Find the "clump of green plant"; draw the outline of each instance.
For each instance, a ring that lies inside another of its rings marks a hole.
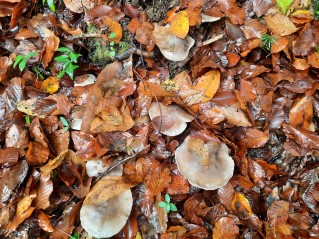
[[[20,55],[16,56],[13,67],[15,68],[18,64],[19,66],[19,68],[21,72],[26,68],[27,59],[28,59],[37,55],[39,53],[35,52],[31,52],[25,55]]]
[[[314,15],[315,19],[319,19],[319,0],[317,0],[314,8]]]
[[[30,118],[27,114],[27,116],[25,116],[25,119],[26,125],[30,126],[31,122]]]
[[[54,0],[42,0],[42,5],[44,5],[47,1],[47,3],[49,7],[52,12],[55,12],[56,8],[54,2]]]
[[[165,209],[166,213],[169,213],[171,211],[175,211],[173,212],[177,211],[177,207],[172,203],[170,203],[170,197],[167,193],[165,196],[165,201],[161,201],[158,205],[160,207]]]
[[[78,59],[81,55],[82,54],[77,54],[72,51],[68,48],[64,47],[61,47],[57,49],[60,52],[65,54],[63,54],[53,59],[57,61],[58,62],[63,63],[62,71],[59,73],[57,77],[60,78],[66,73],[69,77],[73,80],[75,68],[76,70],[79,66],[73,63],[78,63]]]
[[[33,66],[32,69],[36,74],[37,77],[40,77],[43,81],[44,79],[44,77],[40,71],[36,66]]]
[[[266,33],[267,34],[265,34],[261,37],[262,45],[266,50],[271,51],[272,44],[276,43],[276,41],[277,37],[273,36],[271,36]]]
[[[70,126],[69,125],[68,121],[63,117],[61,115],[60,120],[61,122],[64,126],[63,130],[64,132],[68,131]]]

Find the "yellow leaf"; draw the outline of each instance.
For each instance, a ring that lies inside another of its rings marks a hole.
[[[236,192],[231,204],[231,209],[236,212],[236,214],[242,218],[249,218],[253,213],[249,202],[247,198],[241,193]]]
[[[219,71],[215,70],[213,70],[208,72],[200,78],[198,82],[194,88],[196,89],[194,90],[202,90],[204,94],[205,98],[202,101],[202,103],[206,102],[213,98],[219,87],[220,81],[220,75]]]
[[[35,195],[29,195],[24,197],[18,202],[17,207],[16,215],[18,216],[21,216],[30,206],[32,202],[32,200],[37,196]]]
[[[170,31],[176,36],[181,38],[185,38],[187,36],[189,29],[189,20],[188,15],[186,11],[182,11],[178,13],[177,13],[172,20],[170,27]]]
[[[46,93],[53,94],[59,89],[59,80],[55,77],[50,77],[43,81],[43,82],[41,86],[40,90]]]
[[[142,237],[139,231],[138,231],[136,235],[135,239],[142,239]]]

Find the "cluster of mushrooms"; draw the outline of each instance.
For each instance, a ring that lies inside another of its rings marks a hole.
[[[233,174],[234,168],[234,161],[229,155],[229,151],[227,145],[222,142],[208,142],[190,135],[186,137],[184,141],[175,151],[175,160],[179,170],[184,177],[188,180],[190,184],[199,188],[207,190],[214,190],[226,185]],[[107,200],[91,204],[89,198],[98,197],[100,192],[94,192],[95,185],[85,200],[81,209],[80,216],[82,226],[88,233],[95,237],[101,238],[110,237],[118,233],[124,226],[131,212],[133,201],[131,190],[119,191],[119,194]],[[195,118],[178,105],[165,105],[159,102],[153,102],[148,113],[152,121],[155,117],[165,117],[166,121],[170,119],[171,125],[167,128],[160,129],[161,133],[168,136],[176,136],[182,133],[187,127],[187,122],[190,122]],[[87,164],[87,169],[89,176],[97,176],[99,172],[106,170],[100,161],[89,161]],[[105,176],[102,180],[106,178],[111,176]]]

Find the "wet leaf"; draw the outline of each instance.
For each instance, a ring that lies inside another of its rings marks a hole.
[[[187,36],[189,29],[189,20],[187,11],[181,11],[175,15],[172,20],[170,24],[170,31],[176,36],[181,38],[185,38]]]
[[[292,21],[288,17],[284,15],[279,13],[274,13],[276,14],[270,14],[265,16],[265,20],[267,25],[269,29],[277,35],[282,36],[286,36],[291,34],[297,31],[298,30]]]
[[[213,232],[213,239],[233,239],[237,238],[237,235],[239,235],[239,228],[236,224],[236,222],[234,218],[226,217],[221,217],[215,224],[215,226]]]
[[[42,84],[40,90],[46,93],[53,94],[57,91],[58,91],[59,87],[59,79],[55,77],[50,77],[48,78],[42,82]]]
[[[263,132],[255,128],[248,128],[246,131],[244,138],[241,141],[242,144],[248,148],[257,148],[261,147],[265,145],[269,138],[269,136]]]
[[[49,218],[44,212],[40,211],[38,213],[39,222],[39,226],[45,231],[49,232],[53,232],[54,230],[54,228],[51,223]]]

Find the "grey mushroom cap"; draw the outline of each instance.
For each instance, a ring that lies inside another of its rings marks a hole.
[[[80,211],[80,218],[82,227],[91,235],[98,238],[106,238],[111,237],[118,233],[125,225],[129,217],[133,204],[133,200],[131,190],[126,190],[118,195],[111,198],[107,200],[97,204],[83,204]]]
[[[159,102],[153,102],[149,110],[149,115],[151,119],[151,120],[156,117],[159,116],[165,116],[173,120],[174,123],[172,127],[167,130],[163,131],[161,131],[162,134],[170,136],[175,136],[180,134],[185,130],[187,126],[187,122],[191,122],[194,118],[195,117],[186,112],[183,108],[178,105],[173,104],[171,105],[164,105],[163,103]]]
[[[227,184],[227,183],[233,175],[234,169],[234,162],[232,158],[228,154],[228,148],[226,144],[222,143],[218,144],[216,142],[216,153],[213,158],[210,165],[202,165],[199,161],[197,157],[188,149],[188,142],[191,136],[188,136],[180,146],[176,149],[175,154],[175,158],[178,168],[182,175],[186,177],[191,185],[207,190],[214,190],[219,188]]]

